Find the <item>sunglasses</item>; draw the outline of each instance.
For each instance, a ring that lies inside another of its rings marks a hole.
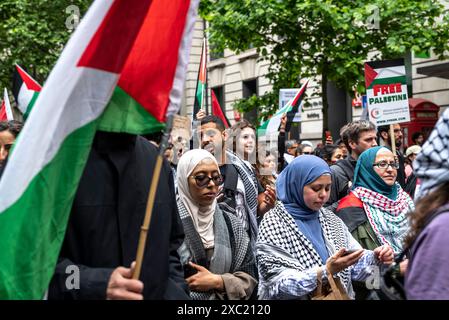
[[[309,155],[313,153],[311,152],[303,152],[303,154]]]
[[[190,176],[193,177],[195,179],[196,185],[200,188],[204,188],[208,186],[210,181],[212,180],[215,185],[218,186],[222,184],[223,183],[223,179],[222,175],[218,174],[211,177],[207,176],[209,175],[201,174],[199,174],[195,176]]]

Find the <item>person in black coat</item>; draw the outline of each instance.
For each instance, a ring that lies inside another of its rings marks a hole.
[[[140,231],[144,218],[149,189],[157,155],[157,149],[143,137],[125,134],[97,132],[90,154],[75,196],[58,262],[48,292],[48,299],[189,299],[188,288],[183,276],[183,271],[177,250],[184,240],[183,228],[177,210],[172,173],[167,161],[163,164],[145,250],[140,277],[140,281],[130,279],[134,270],[130,267],[136,256]],[[79,270],[79,282],[73,281],[74,270]]]

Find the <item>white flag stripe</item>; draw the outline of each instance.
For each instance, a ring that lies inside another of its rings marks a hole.
[[[18,200],[36,175],[52,160],[63,142],[69,134],[95,119],[100,115],[109,100],[119,76],[113,73],[86,68],[76,67],[80,58],[112,4],[114,0],[103,0],[94,2],[75,33],[71,38],[45,84],[23,129],[0,182],[0,213]],[[34,156],[31,162],[29,158],[30,154]],[[13,183],[16,188],[10,188]]]
[[[171,115],[176,114],[179,110],[181,103],[187,70],[189,59],[193,33],[193,29],[195,24],[197,13],[199,0],[191,0],[190,7],[186,18],[186,22],[182,38],[178,52],[178,62],[175,75],[173,86],[171,90],[169,98],[170,100],[169,105],[167,111],[167,115]]]
[[[5,108],[6,114],[8,121],[14,120],[12,111],[9,99],[8,93],[6,87],[4,90],[4,98]]]
[[[389,67],[388,69],[384,68],[380,69],[375,69],[374,71],[379,74],[376,77],[376,79],[388,78],[392,77],[405,76],[406,74],[405,70],[405,66],[401,65],[403,66]]]
[[[26,113],[29,104],[33,97],[34,93],[34,91],[30,90],[27,89],[25,82],[24,84],[23,82],[18,95],[18,100],[17,102],[19,110],[24,114]]]

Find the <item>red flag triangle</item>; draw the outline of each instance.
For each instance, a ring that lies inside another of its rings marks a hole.
[[[212,108],[212,114],[220,118],[223,122],[226,128],[228,128],[230,125],[228,120],[224,114],[217,99],[215,94],[213,90],[211,89]]]

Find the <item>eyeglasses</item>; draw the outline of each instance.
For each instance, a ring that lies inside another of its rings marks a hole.
[[[399,169],[399,163],[397,162],[393,162],[381,161],[377,163],[372,164],[374,165],[372,166],[376,166],[381,169],[387,169],[389,165],[390,166],[394,169]]]
[[[192,176],[191,177],[195,178],[196,184],[199,188],[204,188],[208,186],[210,181],[212,180],[215,185],[218,186],[222,184],[223,182],[223,178],[220,174],[209,177],[208,175],[202,174],[198,174],[200,175]]]

